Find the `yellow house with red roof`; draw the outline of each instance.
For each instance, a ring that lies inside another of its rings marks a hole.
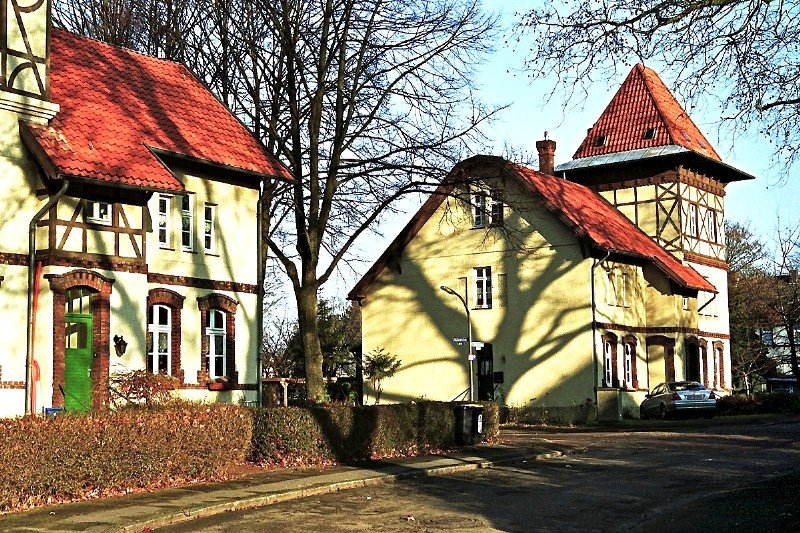
[[[289,173],[186,67],[50,28],[48,1],[27,7],[1,0],[7,26],[1,37],[0,120],[2,135],[0,162],[4,183],[0,221],[0,322],[7,326],[0,362],[0,415],[11,416],[59,406],[75,411],[101,408],[107,403],[109,375],[116,371],[145,369],[174,376],[183,397],[213,401],[255,400],[259,380],[257,362],[259,354],[258,307],[259,192],[266,180],[291,180]]]
[[[555,141],[538,141],[540,171],[494,157],[477,156],[459,163],[348,296],[361,304],[364,354],[381,348],[403,360],[398,372],[382,382],[382,398],[397,402],[422,398],[496,400],[510,406],[527,407],[566,419],[639,416],[638,406],[648,391],[665,381],[693,379],[722,394],[731,391],[731,375],[724,234],[724,188],[733,181],[752,177],[724,163],[654,71],[636,65],[570,161],[554,167]]]

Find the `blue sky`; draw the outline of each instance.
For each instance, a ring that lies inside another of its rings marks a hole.
[[[535,142],[543,138],[544,131],[548,131],[549,137],[557,142],[556,164],[569,160],[585,135],[586,131],[600,115],[628,73],[623,71],[615,84],[599,83],[589,91],[590,97],[565,111],[563,98],[557,92],[545,103],[546,98],[553,88],[551,80],[533,81],[521,70],[527,49],[524,42],[513,46],[500,44],[490,60],[483,65],[476,80],[479,98],[487,104],[511,104],[487,131],[494,154],[502,155],[505,146],[511,146],[536,155]],[[749,222],[751,227],[768,244],[778,222],[778,214],[783,225],[800,222],[800,184],[792,171],[787,177],[785,169],[773,163],[771,144],[753,134],[733,136],[720,119],[719,109],[713,105],[714,93],[710,86],[707,100],[701,99],[688,113],[727,163],[755,176],[755,180],[733,183],[726,187],[726,216],[728,220]],[[413,201],[404,206],[408,211],[384,221],[381,227],[384,239],[372,237],[361,243],[359,257],[365,261],[354,266],[356,272],[342,270],[338,279],[333,280],[323,293],[329,296],[343,297],[352,285],[378,256],[414,213],[421,201]],[[485,4],[488,9],[501,11],[503,25],[511,29],[517,21],[515,12],[533,4],[531,0],[506,0]],[[670,73],[664,71],[657,65],[647,65],[657,70],[668,87],[672,87]]]

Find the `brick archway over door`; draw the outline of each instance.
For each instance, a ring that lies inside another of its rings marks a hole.
[[[69,289],[83,287],[93,291],[93,301],[92,305],[93,325],[92,339],[93,355],[91,368],[92,372],[92,409],[101,409],[106,405],[108,394],[107,387],[109,375],[110,356],[110,297],[114,280],[92,271],[83,269],[79,269],[60,275],[51,274],[45,276],[53,293],[53,383],[52,406],[63,406],[63,399],[58,386],[64,384],[66,332],[65,326],[66,302],[66,294]]]

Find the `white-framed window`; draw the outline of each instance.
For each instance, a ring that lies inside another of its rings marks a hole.
[[[485,227],[487,214],[486,211],[487,198],[486,193],[480,192],[471,194],[472,214],[472,226],[476,228]]]
[[[711,209],[710,214],[710,238],[711,242],[716,243],[720,242],[719,236],[718,215],[717,211]]]
[[[186,194],[181,197],[181,245],[183,250],[188,251],[194,251],[194,194]]]
[[[490,220],[489,222],[491,226],[502,226],[504,219],[504,203],[501,195],[499,191],[493,191],[489,199],[490,203]]]
[[[684,310],[688,310],[689,308],[689,298],[687,297],[683,297],[682,302],[682,309]]]
[[[148,311],[148,326],[147,339],[148,361],[148,372],[171,375],[172,343],[172,310],[168,306],[161,304],[155,304],[150,307]]]
[[[625,307],[628,307],[628,273],[624,271],[620,271],[619,292],[618,304]]]
[[[475,287],[475,308],[492,308],[492,284],[491,267],[485,266],[487,267],[478,267],[474,269]]]
[[[226,325],[227,315],[224,311],[214,308],[208,310],[206,321],[206,334],[208,338],[208,354],[206,358],[206,368],[210,379],[214,379],[226,376]]]
[[[161,248],[170,248],[171,244],[171,215],[171,210],[172,196],[164,194],[159,194],[157,199],[158,231],[158,243]]]
[[[629,342],[625,342],[623,345],[623,355],[624,353],[623,361],[624,369],[623,367],[625,387],[630,389],[633,388],[633,365],[635,364],[634,360],[633,345]]]
[[[716,362],[715,368],[716,372],[716,384],[718,388],[723,388],[723,383],[724,379],[723,372],[724,372],[723,349],[720,347],[716,347],[714,350]]]
[[[617,296],[616,277],[614,269],[608,269],[606,272],[606,304],[610,306],[617,306]]]
[[[613,387],[613,382],[614,371],[613,366],[613,344],[611,340],[604,340],[604,364],[603,385],[607,387]]]
[[[108,225],[112,225],[112,204],[104,202],[91,201],[87,201],[85,209],[85,218],[87,222],[98,224]]]
[[[216,252],[216,213],[217,205],[206,203],[204,207],[204,228],[203,232],[204,250],[211,253]]]
[[[688,209],[687,232],[688,236],[696,238],[698,237],[698,209],[696,204],[690,203]]]

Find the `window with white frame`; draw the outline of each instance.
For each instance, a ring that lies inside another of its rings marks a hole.
[[[85,212],[84,212],[86,221],[91,223],[107,225],[112,225],[112,205],[106,202],[86,201]]]
[[[613,365],[613,355],[614,343],[611,339],[606,339],[603,344],[604,348],[604,363],[603,386],[612,387],[613,385],[614,370]]]
[[[491,267],[478,267],[474,269],[475,289],[475,308],[492,308],[492,286]]]
[[[487,205],[487,197],[485,193],[481,192],[471,194],[472,212],[472,226],[477,228],[481,227],[485,227],[487,215],[486,209]]]
[[[614,269],[607,269],[606,272],[606,304],[610,306],[617,306],[617,297],[616,278]]]
[[[618,305],[628,307],[628,273],[624,271],[620,271],[619,291],[620,293],[618,300]]]
[[[502,197],[499,191],[493,191],[489,199],[490,203],[490,220],[489,222],[491,226],[500,226],[503,224],[504,216],[504,205]]]
[[[682,309],[684,310],[688,310],[689,308],[689,298],[687,297],[683,297],[682,300]]]
[[[159,194],[158,197],[157,211],[158,217],[158,243],[161,248],[170,248],[171,244],[171,236],[170,232],[171,222],[171,206],[172,196],[164,194]]]
[[[213,308],[208,310],[206,317],[206,334],[208,338],[208,354],[206,358],[206,368],[210,379],[214,379],[226,376],[226,325],[227,315],[223,310]]]
[[[711,242],[716,243],[720,242],[719,236],[718,215],[717,211],[711,209],[710,214],[710,238]]]
[[[635,364],[634,357],[634,345],[630,342],[625,342],[623,345],[623,353],[624,357],[623,360],[624,381],[625,387],[630,389],[634,387],[634,374],[633,365]]]
[[[194,195],[190,194],[186,194],[181,197],[181,241],[182,249],[186,251],[194,251]]]
[[[697,238],[698,236],[698,209],[696,204],[691,203],[688,207],[687,234],[692,237]]]
[[[169,375],[171,367],[172,325],[172,311],[168,306],[160,304],[150,306],[148,310],[148,321],[147,344],[148,355],[147,368],[149,372]]]
[[[204,229],[203,233],[204,241],[204,251],[212,253],[216,251],[216,211],[217,207],[216,205],[206,203],[204,209]]]

